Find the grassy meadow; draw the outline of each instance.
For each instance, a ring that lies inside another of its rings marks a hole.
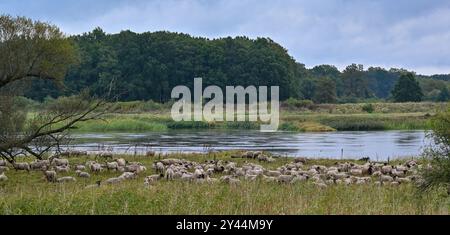
[[[161,180],[149,187],[144,186],[143,177],[156,173],[150,166],[157,158],[138,156],[115,156],[125,158],[129,161],[140,161],[147,167],[147,171],[140,175],[138,179],[125,181],[117,185],[104,185],[98,188],[85,189],[86,185],[94,184],[98,180],[102,180],[121,174],[114,172],[103,172],[96,175],[92,173],[90,179],[77,178],[77,182],[59,184],[45,182],[40,171],[23,172],[10,170],[6,172],[9,178],[7,182],[0,182],[0,214],[449,214],[450,202],[445,189],[437,189],[431,192],[419,193],[413,184],[403,184],[397,187],[390,186],[360,185],[336,185],[321,189],[310,182],[291,184],[268,183],[259,179],[254,182],[242,180],[237,186],[219,182],[211,184]],[[231,159],[231,151],[214,155],[200,154],[173,154],[167,157],[185,159],[200,162],[213,159],[232,160],[241,164],[245,161],[258,163],[257,159]],[[265,168],[273,169],[293,160],[288,158],[278,158],[274,163],[261,163]],[[318,164],[329,166],[334,164],[336,160],[317,159],[308,161],[307,165]],[[93,159],[93,156],[70,158],[71,165]],[[74,171],[61,175],[75,175]]]

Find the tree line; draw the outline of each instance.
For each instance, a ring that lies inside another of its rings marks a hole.
[[[402,69],[386,69],[375,67],[364,69],[363,65],[351,64],[341,72],[333,65],[321,65],[308,69],[302,64],[295,61],[282,46],[268,38],[251,39],[246,37],[211,39],[191,36],[187,34],[167,32],[166,31],[138,33],[125,31],[115,34],[107,34],[99,27],[90,32],[69,37],[79,53],[79,62],[70,68],[65,78],[64,90],[49,81],[36,80],[25,95],[31,99],[42,100],[49,96],[54,97],[72,95],[87,89],[94,95],[102,97],[112,92],[119,101],[146,100],[165,102],[169,100],[172,88],[178,85],[185,85],[192,89],[194,77],[202,77],[204,86],[216,85],[222,88],[232,85],[280,86],[280,100],[291,98],[312,100],[317,103],[356,102],[372,99],[377,100],[418,101],[422,100],[445,101],[449,100],[448,88],[450,83],[450,75],[419,76]],[[410,82],[419,84],[418,88],[412,84],[408,89],[418,89],[421,91],[410,91],[420,96],[412,98],[399,98],[393,91],[401,76],[408,74],[414,78]]]

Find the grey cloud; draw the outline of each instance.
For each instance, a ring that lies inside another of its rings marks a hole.
[[[396,1],[380,0],[376,1],[350,0],[295,1],[291,0],[276,1],[262,0],[223,0],[211,1],[207,0],[185,1],[180,0],[150,1],[137,0],[133,1],[116,0],[112,1],[101,0],[97,1],[59,1],[55,0],[25,1],[0,2],[0,12],[23,15],[38,19],[50,21],[58,25],[65,31],[73,34],[92,30],[95,26],[100,26],[106,31],[112,33],[125,29],[130,29],[138,32],[164,30],[183,32],[196,36],[215,37],[246,35],[253,38],[261,36],[269,37],[283,45],[296,60],[305,64],[309,67],[322,63],[334,64],[341,68],[351,63],[361,63],[367,66],[402,67],[425,74],[436,73],[450,73],[450,1],[430,1],[422,0],[414,1],[400,0]]]

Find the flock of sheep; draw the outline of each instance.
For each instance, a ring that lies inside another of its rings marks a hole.
[[[235,162],[222,160],[212,160],[201,163],[181,159],[165,158],[167,159],[156,160],[151,166],[157,173],[144,177],[144,185],[149,186],[160,180],[178,180],[202,183],[224,182],[230,184],[239,184],[242,180],[253,181],[260,179],[267,182],[287,183],[294,184],[299,182],[310,181],[319,187],[327,187],[334,184],[364,184],[373,183],[379,185],[397,185],[421,180],[418,171],[423,166],[412,160],[396,165],[390,165],[386,163],[378,163],[368,162],[361,164],[347,162],[341,163],[336,162],[333,166],[313,165],[306,165],[307,159],[303,158],[293,158],[293,161],[275,169],[266,169],[259,164],[246,162],[240,166]],[[26,162],[15,163],[11,166],[16,170],[28,171],[33,170],[43,172],[43,178],[49,182],[63,183],[76,181],[76,178],[90,178],[92,174],[98,174],[104,171],[113,171],[121,174],[89,186],[87,188],[99,187],[105,184],[118,184],[126,180],[135,179],[148,170],[141,162],[129,162],[122,158],[109,160],[102,163],[95,161],[88,161],[83,164],[70,165],[69,159],[59,156],[44,160],[36,160],[30,163]],[[260,152],[246,152],[241,155],[233,155],[232,158],[252,158],[260,161],[271,162],[276,160]],[[0,181],[6,181],[9,179],[5,174],[10,164],[0,159]],[[58,177],[58,173],[66,173],[75,170],[75,176],[68,176]]]

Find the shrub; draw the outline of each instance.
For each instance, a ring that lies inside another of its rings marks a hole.
[[[372,104],[368,103],[369,104],[365,104],[362,106],[362,110],[368,113],[372,113],[374,112],[374,108]]]
[[[422,191],[436,186],[444,186],[448,187],[450,193],[450,122],[450,106],[448,106],[447,111],[439,113],[431,119],[431,126],[432,130],[429,134],[433,141],[434,145],[428,147],[424,152],[424,156],[430,160],[430,167],[426,167],[422,172],[423,177],[424,179],[421,185]]]

